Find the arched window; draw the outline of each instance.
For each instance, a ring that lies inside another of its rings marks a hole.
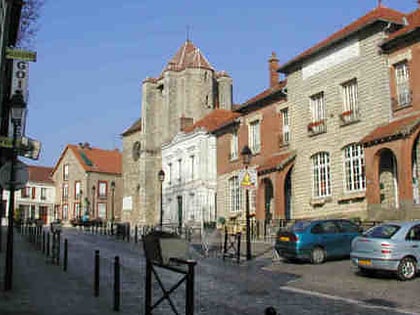
[[[331,196],[331,187],[330,164],[330,158],[328,152],[319,152],[312,156],[313,168],[313,197],[317,198],[322,197]]]

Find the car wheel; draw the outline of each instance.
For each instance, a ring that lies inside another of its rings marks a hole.
[[[324,262],[326,257],[326,255],[324,249],[320,247],[316,247],[312,249],[311,256],[311,262],[314,264],[320,264]]]
[[[401,260],[398,266],[397,273],[398,278],[403,281],[413,279],[416,275],[416,263],[414,259],[407,257]]]

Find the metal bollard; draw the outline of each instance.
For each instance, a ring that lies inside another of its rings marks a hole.
[[[115,256],[114,269],[114,287],[113,306],[113,310],[115,311],[119,311],[120,307],[120,267],[119,256]]]
[[[186,276],[186,315],[193,315],[194,313],[194,268],[196,264],[195,262],[189,262],[188,265],[188,272]]]
[[[134,237],[135,239],[135,243],[139,242],[138,241],[138,228],[136,224],[135,227],[135,233]]]
[[[45,249],[46,235],[44,230],[42,233],[42,253],[45,253]]]
[[[238,240],[237,241],[237,262],[239,265],[240,261],[240,256],[241,240],[241,235],[240,231],[237,235]]]
[[[64,241],[64,249],[63,266],[63,271],[67,271],[68,257],[68,241],[66,238]]]
[[[46,256],[49,257],[50,253],[50,234],[51,233],[47,232],[47,245],[46,252]]]
[[[94,279],[94,296],[97,297],[99,296],[99,279],[100,269],[99,271],[100,265],[99,254],[99,250],[95,250],[95,260]]]

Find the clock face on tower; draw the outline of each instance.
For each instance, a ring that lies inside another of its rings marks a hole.
[[[139,141],[136,141],[133,145],[132,152],[132,156],[135,162],[136,161],[139,159],[140,155],[141,145]]]

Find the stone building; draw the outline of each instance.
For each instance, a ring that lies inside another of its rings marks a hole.
[[[412,31],[418,24],[418,14],[407,15],[380,5],[355,21],[281,66],[278,70],[287,76],[287,101],[284,105],[290,109],[290,149],[297,153],[291,173],[291,218],[332,217],[371,217],[367,209],[386,208],[397,208],[407,203],[412,205],[413,187],[412,183],[413,157],[416,150],[417,121],[415,100],[409,94],[407,69],[398,68],[401,62],[411,63],[410,70],[415,69],[412,63],[418,58],[418,42],[413,39]],[[403,96],[395,92],[394,78],[405,81]],[[396,46],[395,42],[401,43],[403,37],[412,40]],[[403,104],[391,100],[396,98],[405,98]],[[416,81],[412,80],[409,86],[413,88]],[[414,80],[419,71],[413,70]]]
[[[165,179],[163,183],[163,223],[175,226],[180,228],[186,226],[203,227],[205,223],[216,222],[218,214],[216,206],[217,167],[216,136],[212,133],[221,126],[233,121],[240,114],[224,109],[216,109],[192,125],[186,127],[169,142],[162,145],[162,168],[165,173]]]
[[[156,224],[159,220],[159,190],[158,172],[161,167],[161,145],[171,140],[182,128],[184,123],[198,120],[216,108],[231,110],[232,101],[232,79],[224,72],[216,72],[201,52],[191,41],[187,40],[168,63],[159,76],[155,78],[147,78],[143,81],[142,92],[141,117],[122,134],[123,140],[123,167],[124,193],[122,219],[135,224]]]
[[[92,147],[87,143],[77,145],[67,145],[57,162],[52,172],[52,178],[56,187],[56,217],[66,222],[74,218],[80,217],[87,214],[90,219],[117,220],[121,218],[122,191],[121,162],[122,159],[121,154],[118,150],[105,150]]]

